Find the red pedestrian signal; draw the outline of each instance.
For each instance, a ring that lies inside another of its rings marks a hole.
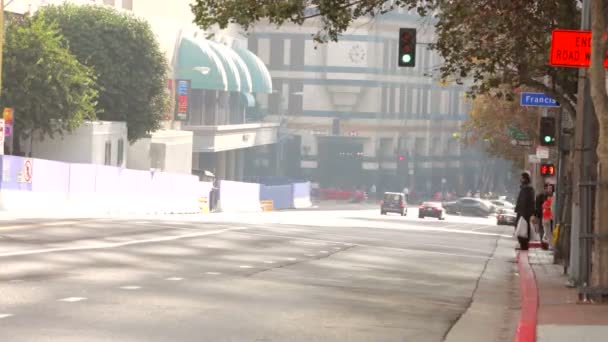
[[[402,155],[401,155],[398,157],[399,161],[404,161],[405,159],[406,158]]]
[[[540,169],[541,176],[546,177],[554,176],[555,174],[555,166],[552,164],[541,164]]]

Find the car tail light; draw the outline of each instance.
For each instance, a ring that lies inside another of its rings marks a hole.
[[[434,208],[435,211],[441,211],[441,209],[439,208]]]
[[[405,207],[405,203],[401,203],[400,205],[401,207]]]
[[[425,209],[424,206],[420,206],[419,208],[420,210],[424,210]]]
[[[498,217],[499,220],[502,220],[503,218],[502,214],[501,216],[500,214]]]

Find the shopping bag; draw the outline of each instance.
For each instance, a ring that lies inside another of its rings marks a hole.
[[[538,220],[536,223],[531,223],[530,232],[531,236],[530,237],[530,241],[541,241],[539,226]]]
[[[521,216],[517,224],[516,231],[516,237],[526,239],[528,238],[528,224],[526,220],[522,217]]]

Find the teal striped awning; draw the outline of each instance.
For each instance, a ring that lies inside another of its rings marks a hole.
[[[227,46],[204,39],[182,37],[179,43],[176,59],[175,78],[190,80],[192,89],[206,89],[246,93],[272,93],[272,80],[269,72],[264,63],[254,54],[250,50],[240,48],[234,49]]]

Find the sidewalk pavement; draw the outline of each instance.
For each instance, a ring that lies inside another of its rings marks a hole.
[[[552,252],[534,248],[528,252],[528,259],[533,269],[538,290],[539,302],[537,324],[537,342],[599,342],[608,341],[608,304],[581,304],[578,300],[578,290],[566,287],[567,280],[562,266],[553,264]]]

